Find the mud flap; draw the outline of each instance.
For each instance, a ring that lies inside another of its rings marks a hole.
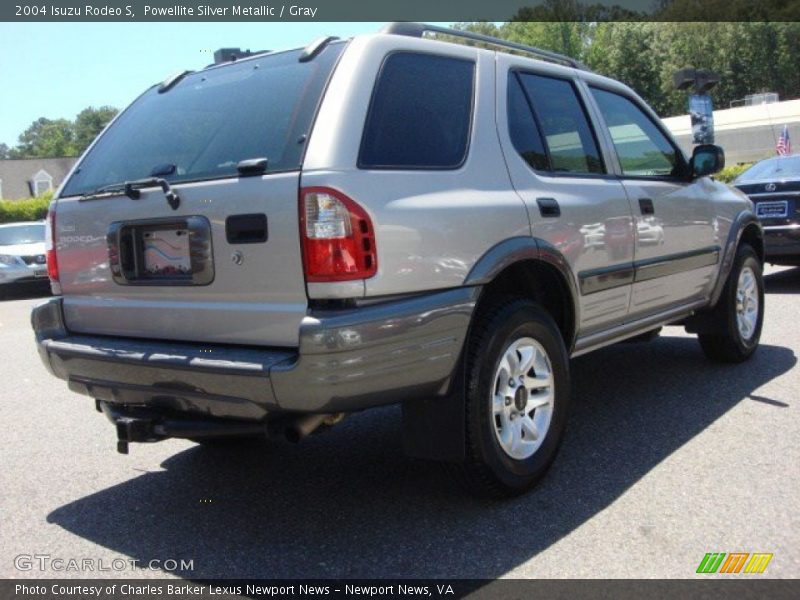
[[[448,393],[444,396],[407,400],[402,404],[403,446],[405,454],[410,457],[447,462],[459,463],[465,461],[465,397],[463,360],[459,360],[459,364]]]

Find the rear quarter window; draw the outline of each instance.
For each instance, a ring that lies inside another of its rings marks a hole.
[[[467,154],[473,104],[475,64],[471,61],[448,57],[408,52],[396,52],[386,58],[377,79],[367,116],[357,165],[364,169],[454,169],[463,164]]]

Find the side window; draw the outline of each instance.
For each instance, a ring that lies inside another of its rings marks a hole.
[[[558,172],[591,173],[604,173],[605,171],[596,140],[581,102],[572,83],[566,80],[520,72],[520,79],[537,117],[549,151],[552,170]]]
[[[635,103],[621,95],[596,88],[590,89],[607,124],[618,156],[623,174],[633,176],[676,176],[684,172],[684,160],[672,144],[653,122]]]
[[[550,169],[545,147],[527,99],[515,72],[510,72],[508,80],[507,106],[509,134],[515,149],[520,155],[533,169],[545,171]]]
[[[442,56],[405,52],[399,52],[390,55],[384,62],[375,87],[367,117],[359,155],[359,168],[443,169],[459,167],[465,159],[468,145],[473,102],[474,62]]]

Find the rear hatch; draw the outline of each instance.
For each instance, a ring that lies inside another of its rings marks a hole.
[[[170,86],[154,86],[127,108],[85,155],[59,195],[55,212],[55,243],[67,327],[74,332],[216,343],[297,346],[299,325],[307,306],[299,230],[298,197],[301,163],[316,111],[343,44],[334,42],[310,61],[300,62],[301,50],[264,55],[186,75]],[[167,184],[139,183],[123,193],[124,182],[161,178]],[[168,202],[169,192],[177,194],[178,201]]]

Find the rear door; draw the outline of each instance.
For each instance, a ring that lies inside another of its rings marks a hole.
[[[663,131],[656,121],[635,98],[619,90],[606,89],[590,85],[590,93],[605,123],[618,159],[621,179],[630,200],[635,219],[636,242],[634,255],[635,275],[630,311],[632,318],[643,317],[664,309],[704,298],[713,282],[720,251],[717,235],[714,228],[712,203],[701,181],[691,181],[688,175],[688,166],[681,152]]]
[[[544,64],[532,66],[531,61],[499,53],[497,89],[507,94],[498,98],[498,126],[513,184],[527,206],[534,236],[553,246],[564,257],[572,272],[579,295],[579,335],[587,335],[622,323],[627,315],[633,271],[633,225],[630,207],[623,187],[615,175],[608,172],[598,142],[577,87],[567,70]]]
[[[298,195],[301,162],[316,110],[343,45],[333,43],[311,61],[299,62],[299,51],[265,55],[190,74],[168,89],[150,88],[119,117],[87,153],[61,191],[56,207],[56,246],[66,322],[70,330],[86,333],[222,343],[297,346],[299,325],[306,313],[307,303],[299,237]],[[119,191],[120,183],[154,177],[164,178],[180,199],[176,209],[169,205],[165,191],[151,184],[127,196]],[[236,165],[252,159],[268,159],[265,171],[239,170]],[[116,191],[94,193],[106,187]]]

